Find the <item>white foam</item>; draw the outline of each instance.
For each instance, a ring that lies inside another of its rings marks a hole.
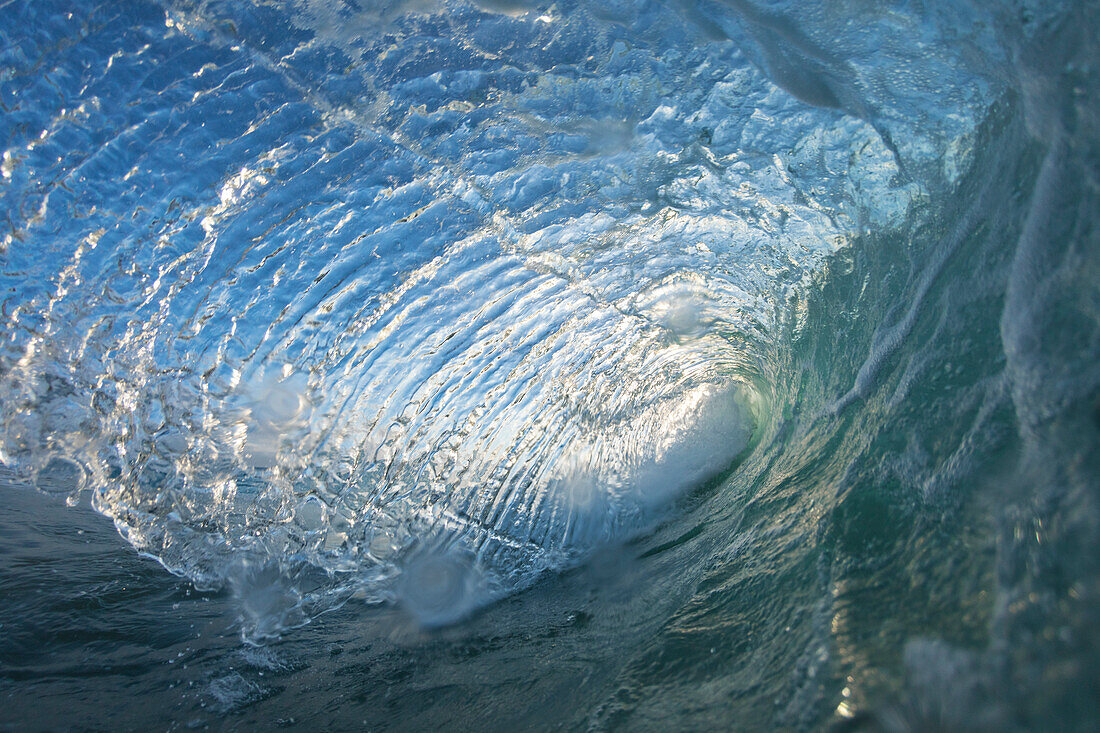
[[[657,509],[691,488],[729,468],[750,442],[753,421],[741,383],[703,383],[670,400],[653,405],[628,422],[615,434],[581,442],[561,461],[557,483],[574,510],[589,512],[600,509],[614,498],[646,511]]]

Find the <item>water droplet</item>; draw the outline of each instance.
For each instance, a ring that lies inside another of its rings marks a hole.
[[[58,495],[75,493],[80,490],[84,482],[85,472],[80,464],[70,459],[61,457],[53,457],[38,473],[35,480],[36,487],[45,492]]]
[[[403,606],[421,624],[427,627],[439,627],[457,622],[470,613],[477,604],[477,592],[479,588],[479,574],[470,559],[458,554],[441,554],[432,553],[419,556],[409,561],[405,567],[400,586],[399,598]]]

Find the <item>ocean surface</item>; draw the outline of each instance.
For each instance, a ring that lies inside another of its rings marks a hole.
[[[621,0],[0,0],[0,730],[1091,730],[1100,725],[1100,7],[1093,1]]]

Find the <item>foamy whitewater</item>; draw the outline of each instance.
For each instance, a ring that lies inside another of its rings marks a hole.
[[[105,3],[10,0],[0,4],[0,461],[7,512],[0,529],[0,725],[29,727],[584,728],[1088,728],[1097,716],[1100,444],[1100,154],[1097,10],[1090,2],[902,3],[745,1],[141,0]]]

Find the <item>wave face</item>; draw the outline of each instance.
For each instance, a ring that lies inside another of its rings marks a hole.
[[[1095,601],[1100,387],[1097,107],[1095,9],[1082,4],[956,4],[940,8],[834,3],[345,0],[42,2],[0,6],[2,237],[0,241],[0,462],[21,481],[76,504],[87,496],[132,546],[203,589],[230,589],[247,641],[271,640],[352,598],[399,606],[424,626],[447,626],[556,572],[578,566],[626,544],[649,580],[628,604],[636,624],[606,633],[604,649],[627,655],[575,725],[702,723],[692,692],[707,684],[709,711],[764,725],[805,727],[864,714],[872,724],[1034,721],[1052,709],[1077,710],[1067,695],[1096,669]],[[1047,666],[1070,646],[1074,666]]]
[[[11,222],[5,284],[13,289],[5,356],[5,402],[21,405],[5,422],[4,455],[41,488],[74,498],[85,485],[131,543],[206,588],[221,585],[235,558],[303,562],[342,576],[368,599],[388,598],[408,558],[429,551],[469,567],[492,597],[646,526],[680,492],[729,469],[746,447],[763,408],[753,345],[766,339],[783,300],[851,238],[872,197],[877,218],[899,223],[920,191],[916,183],[898,183],[898,160],[871,124],[835,111],[818,112],[778,88],[731,43],[702,43],[694,18],[660,6],[593,19],[594,10],[494,13],[492,8],[414,5],[367,11],[332,3],[261,5],[185,4],[143,8],[145,25],[119,24],[99,8],[69,22],[82,56],[56,103],[38,102],[11,131],[5,159]],[[37,54],[15,46],[24,68]]]

